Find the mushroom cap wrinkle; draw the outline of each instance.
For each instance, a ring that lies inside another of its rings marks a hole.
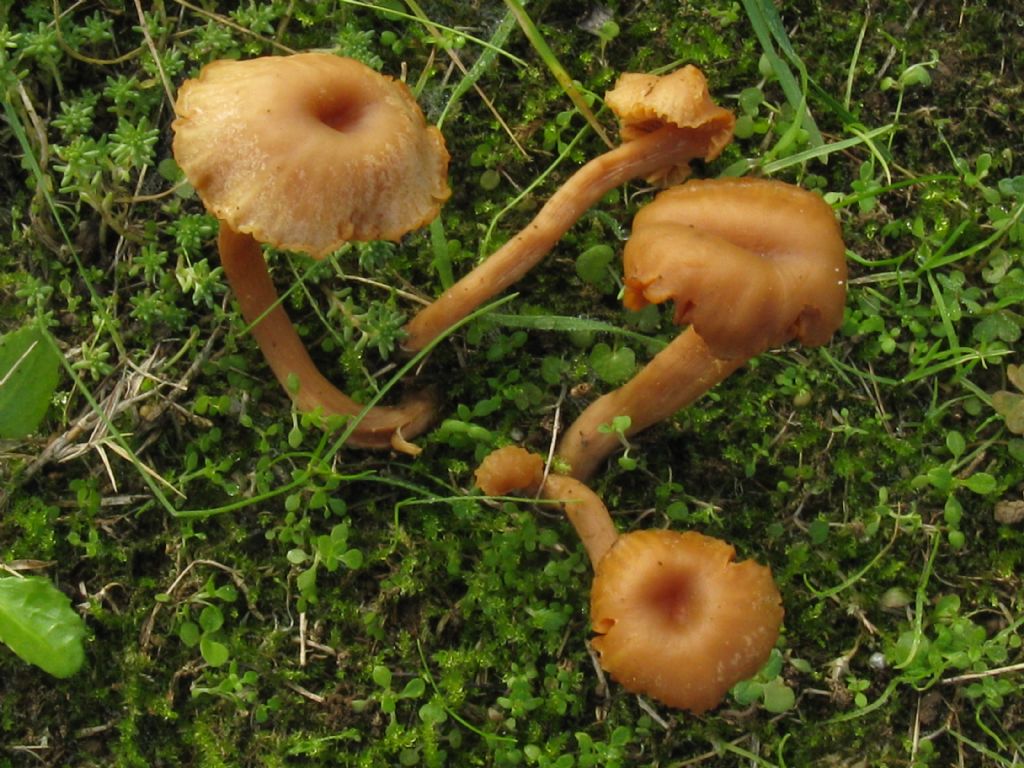
[[[623,252],[626,289],[624,301],[628,308],[639,309],[648,304],[674,300],[676,323],[690,323],[717,356],[724,358],[751,357],[794,338],[809,346],[824,344],[841,324],[846,292],[847,269],[841,231],[831,208],[815,193],[778,181],[748,178],[694,181],[664,191],[635,216],[632,235]]]
[[[235,230],[283,249],[304,251],[321,258],[349,240],[394,240],[432,220],[450,194],[446,176],[449,157],[441,133],[427,122],[407,86],[356,61],[322,52],[236,61],[213,61],[178,90],[173,147],[175,158],[209,210]]]
[[[645,530],[621,535],[597,566],[591,594],[591,622],[597,635],[591,642],[600,657],[601,666],[629,691],[650,696],[668,705],[700,713],[717,706],[735,683],[753,676],[767,660],[776,641],[784,613],[780,595],[768,568],[753,561],[734,562],[735,549],[726,542],[691,531]]]
[[[620,76],[614,88],[605,94],[605,102],[620,119],[620,135],[623,143],[631,142],[667,126],[682,129],[686,134],[686,140],[693,148],[691,156],[682,162],[665,166],[646,176],[646,181],[664,186],[679,183],[690,175],[689,159],[700,157],[707,161],[714,160],[732,140],[736,117],[731,111],[715,104],[710,95],[705,76],[696,66],[687,65],[666,75],[656,75],[640,73],[625,73]]]

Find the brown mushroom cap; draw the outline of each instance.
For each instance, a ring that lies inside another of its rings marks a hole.
[[[733,685],[754,675],[766,661],[776,642],[784,611],[769,569],[752,561],[734,562],[735,550],[725,542],[693,532],[646,530],[621,535],[597,567],[591,595],[591,621],[597,636],[592,641],[603,668],[629,691],[650,696],[671,706],[700,713],[718,705]]]
[[[676,323],[689,323],[720,358],[750,357],[794,338],[809,346],[825,344],[842,322],[847,274],[844,243],[832,208],[814,193],[780,181],[748,178],[694,181],[664,191],[635,215],[632,234],[623,254],[626,288],[624,302],[631,310],[673,299]]]
[[[752,677],[765,662],[776,641],[783,616],[780,596],[769,569],[752,561],[734,562],[735,550],[726,542],[697,533],[651,530],[618,535],[605,504],[582,482],[560,474],[543,478],[543,464],[540,457],[514,445],[489,453],[476,472],[477,485],[487,493],[502,495],[516,489],[539,493],[547,499],[559,501],[583,541],[595,570],[591,593],[591,622],[597,636],[592,641],[603,669],[630,691],[650,696],[666,704],[699,713],[718,705],[735,682]]]
[[[700,157],[708,161],[717,157],[732,140],[736,117],[732,112],[715,104],[710,95],[704,75],[696,66],[687,65],[666,75],[635,73],[625,73],[620,76],[614,88],[606,94],[605,103],[620,119],[620,134],[624,144],[648,135],[665,126],[671,126],[686,130],[688,141],[694,149],[690,159]],[[678,163],[665,166],[646,176],[648,182],[663,185],[678,184],[690,175],[689,159]]]
[[[484,458],[475,472],[475,480],[478,487],[487,495],[502,496],[516,490],[535,494],[543,481],[544,465],[543,459],[538,455],[518,446],[504,446],[493,451]]]
[[[245,318],[276,377],[300,410],[359,419],[347,440],[355,447],[390,448],[412,454],[420,450],[408,441],[431,424],[436,410],[431,393],[417,393],[396,407],[364,408],[323,378],[281,305],[258,241],[321,258],[347,240],[395,239],[434,218],[450,193],[445,180],[448,158],[440,132],[427,124],[407,87],[355,61],[320,52],[240,61],[216,61],[204,67],[198,78],[183,83],[177,100],[173,147],[175,158],[209,210],[221,220],[218,244],[222,266]]]
[[[234,230],[281,248],[323,256],[349,240],[396,239],[433,219],[450,193],[446,179],[448,156],[440,131],[427,124],[408,87],[353,60],[323,53],[305,53],[289,56],[212,62],[179,89],[173,148],[176,160],[210,211]]]

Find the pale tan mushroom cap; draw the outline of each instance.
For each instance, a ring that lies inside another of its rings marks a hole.
[[[324,53],[306,53],[289,56],[213,62],[179,88],[173,146],[175,158],[209,210],[237,231],[250,234],[261,242],[322,257],[348,240],[395,240],[432,220],[450,194],[446,177],[449,157],[439,130],[427,124],[408,87],[356,61]]]
[[[825,344],[842,323],[846,292],[847,268],[841,231],[831,207],[817,194],[786,183],[764,179],[747,178],[692,181],[663,191],[637,214],[623,256],[626,290],[623,303],[636,310],[648,304],[674,300],[677,323],[689,322],[716,355],[723,358],[750,357],[794,338],[809,346]]]
[[[661,76],[648,74],[626,73],[620,76],[614,89],[606,93],[605,102],[619,118],[621,139],[626,143],[666,126],[673,126],[685,131],[693,148],[692,158],[715,159],[731,141],[736,119],[732,112],[715,104],[710,95],[705,77],[699,69],[690,64],[669,74]],[[661,171],[646,180],[664,185],[677,184],[690,175],[690,168],[688,162]]]
[[[722,541],[694,532],[647,530],[622,535],[597,566],[591,597],[591,622],[598,635],[592,641],[603,668],[629,691],[648,695],[666,704],[700,713],[718,705],[734,684],[752,676],[763,666],[776,642],[783,614],[780,595],[768,568],[749,560],[736,564],[734,547]]]

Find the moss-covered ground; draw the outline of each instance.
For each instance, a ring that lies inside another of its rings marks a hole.
[[[208,61],[322,48],[357,57],[408,82],[448,140],[454,193],[435,224],[395,245],[352,245],[321,263],[281,252],[268,255],[288,308],[328,376],[365,401],[381,391],[404,362],[396,347],[404,320],[523,224],[561,180],[604,146],[505,5],[497,1],[365,4],[338,0],[83,2],[0,1],[0,331],[41,324],[65,360],[47,415],[31,437],[0,441],[0,563],[8,573],[44,575],[66,593],[87,624],[86,663],[76,675],[59,681],[0,647],[0,766],[986,766],[1019,766],[1024,758],[1024,521],[1024,394],[1014,387],[1024,301],[1024,53],[1020,2],[783,3],[776,24],[764,1],[528,3],[526,13],[611,137],[617,128],[599,99],[622,71],[660,71],[691,62],[705,70],[715,98],[741,116],[735,142],[697,175],[770,175],[823,193],[841,221],[852,271],[844,326],[825,348],[782,347],[758,357],[694,406],[632,440],[627,461],[610,460],[593,482],[622,528],[695,528],[772,567],[786,606],[785,626],[769,666],[712,712],[698,717],[637,698],[597,673],[587,645],[590,567],[569,524],[548,507],[480,499],[471,472],[492,447],[513,442],[545,453],[555,431],[650,358],[652,343],[674,337],[669,309],[629,315],[619,303],[621,249],[633,215],[653,194],[639,182],[613,192],[583,218],[507,302],[439,344],[410,385],[439,385],[443,420],[423,437],[418,458],[347,449],[293,413],[236,311],[215,251],[216,224],[180,176],[170,153],[174,90]]]

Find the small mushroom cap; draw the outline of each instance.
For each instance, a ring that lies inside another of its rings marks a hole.
[[[542,458],[538,455],[518,446],[511,445],[502,447],[493,451],[485,457],[475,472],[475,480],[478,487],[487,495],[503,496],[513,491],[522,491],[528,493],[535,493],[543,481],[544,462]]]
[[[752,561],[734,562],[735,550],[726,542],[694,532],[648,530],[622,534],[597,566],[591,597],[591,622],[598,636],[591,640],[604,670],[631,692],[648,695],[668,705],[700,713],[718,705],[734,684],[752,676],[763,666],[776,642],[783,615],[780,596],[768,568]]]
[[[824,344],[841,325],[845,303],[847,271],[844,243],[832,208],[816,194],[787,183],[764,179],[748,178],[693,181],[665,190],[637,214],[623,257],[626,288],[624,302],[631,310],[673,299],[676,323],[689,322],[714,353],[723,359],[748,358],[794,338],[809,346]]]
[[[439,130],[427,124],[408,87],[356,61],[322,52],[236,61],[214,61],[180,88],[176,105],[173,147],[175,158],[209,210],[235,230],[284,249],[304,251],[321,258],[348,240],[394,240],[432,220],[450,194],[446,177],[449,157]]]
[[[628,142],[666,126],[673,126],[684,130],[693,148],[692,156],[712,160],[731,142],[736,118],[732,112],[715,104],[711,98],[705,77],[699,69],[689,64],[680,69],[663,76],[635,73],[626,73],[620,76],[614,89],[606,93],[605,102],[620,119],[620,132],[623,142]],[[646,180],[662,185],[677,184],[690,175],[689,162],[661,170]]]

